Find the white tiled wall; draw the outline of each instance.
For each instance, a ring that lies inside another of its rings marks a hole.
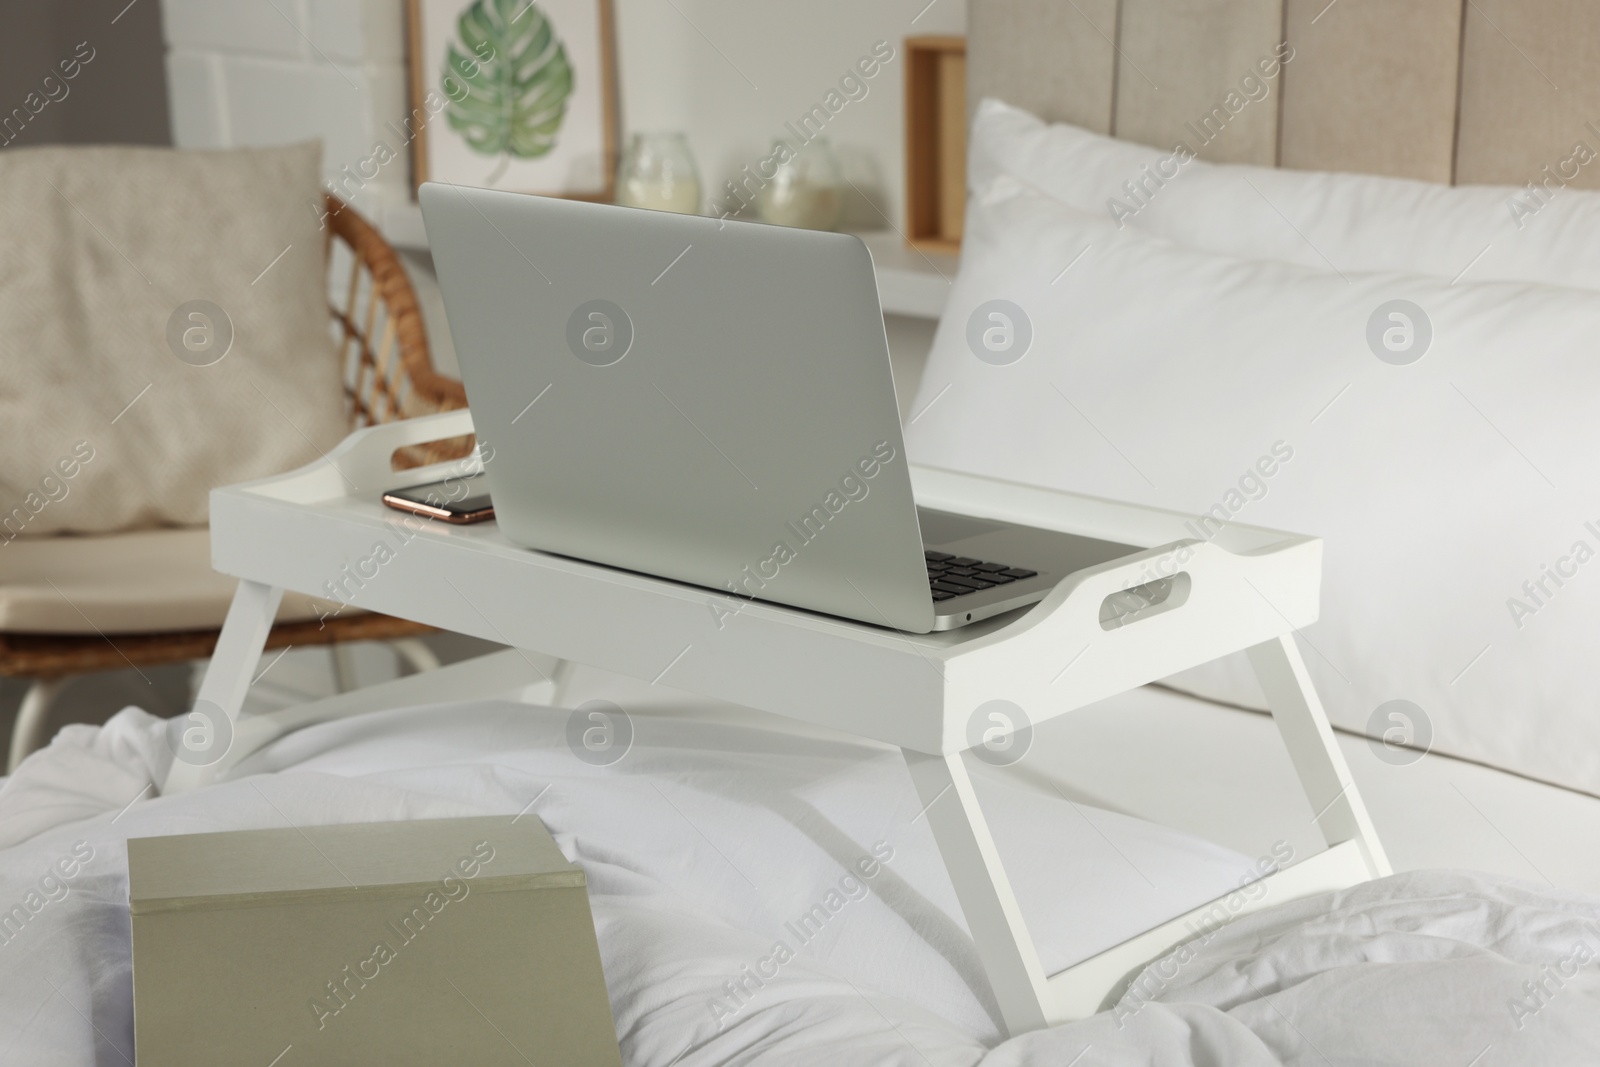
[[[403,55],[403,6],[394,0],[167,0],[163,6],[174,142],[183,148],[280,143],[316,137],[324,141],[324,174],[337,185],[341,170],[368,158],[388,123],[405,114]],[[358,205],[371,208],[370,197],[409,196],[409,166],[403,157],[381,169],[371,183],[350,190]]]
[[[886,40],[899,52],[905,35],[965,32],[965,0],[806,0],[801,5],[771,0],[615,0],[622,130],[685,130],[699,160],[708,198],[743,166],[764,157],[786,122],[806,112],[876,40]],[[403,0],[164,0],[174,140],[180,147],[214,147],[322,137],[328,176],[369,157],[377,140],[395,141],[384,125],[406,115]],[[874,229],[901,220],[903,64],[898,56],[871,85],[870,96],[842,112],[829,132],[851,178],[866,195],[846,224]],[[403,154],[381,170],[375,184],[381,196],[409,200],[409,161]]]

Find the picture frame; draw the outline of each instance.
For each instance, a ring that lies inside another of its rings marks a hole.
[[[614,200],[618,138],[614,16],[612,0],[407,0],[407,68],[410,110],[405,125],[411,148],[413,193],[425,180],[600,202]],[[504,65],[506,54],[518,57],[519,67],[513,72]],[[510,118],[504,114],[508,79],[511,83]]]

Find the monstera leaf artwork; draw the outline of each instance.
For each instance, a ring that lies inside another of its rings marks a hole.
[[[409,140],[413,181],[493,187],[517,192],[605,200],[613,199],[617,137],[617,97],[613,0],[405,0],[409,39],[407,62],[411,117],[393,130]]]
[[[549,17],[531,0],[475,0],[457,19],[458,40],[448,43],[443,73],[447,121],[473,152],[499,159],[483,181],[492,187],[513,159],[532,159],[547,155],[555,147],[574,85],[574,69]]]

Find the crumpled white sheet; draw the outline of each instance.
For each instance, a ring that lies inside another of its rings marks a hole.
[[[635,749],[612,768],[583,765],[564,746],[567,712],[487,702],[439,709],[405,709],[314,727],[277,743],[265,763],[289,767],[185,795],[142,800],[123,810],[157,760],[160,723],[130,709],[96,737],[76,733],[40,756],[0,790],[0,833],[101,807],[0,852],[0,910],[38,908],[0,943],[0,1062],[42,1066],[122,1063],[133,1058],[125,838],[154,834],[523,811],[537,814],[585,870],[625,1063],[692,1066],[723,1063],[964,1065],[1255,1064],[1592,1064],[1600,1062],[1600,900],[1458,872],[1415,872],[1248,916],[1146,970],[1112,1012],[1001,1042],[991,999],[916,798],[897,755],[874,746],[772,735],[756,728],[637,717]],[[874,845],[893,852],[876,877],[754,995],[733,999],[724,985],[770,953],[787,920],[809,909]],[[1064,814],[1064,802],[1032,794],[996,795],[1012,853]],[[1014,876],[1025,911],[1035,917],[1085,857],[1063,854],[1050,865],[1022,864]]]
[[[103,727],[75,724],[63,727],[45,752],[25,761],[0,786],[0,849],[8,848],[55,826],[119,809],[141,794],[154,791],[156,778],[164,765],[161,741],[166,723],[135,708],[125,709]]]

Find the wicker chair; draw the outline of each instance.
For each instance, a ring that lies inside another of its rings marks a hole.
[[[338,198],[327,195],[330,293],[335,279],[341,282],[342,302],[330,301],[332,327],[351,411],[352,428],[466,406],[462,383],[440,375],[433,366],[418,301],[397,253],[365,219]],[[32,679],[12,731],[9,764],[12,768],[43,742],[52,703],[63,685],[75,675],[102,670],[160,665],[208,657],[213,652],[227,603],[219,603],[215,621],[204,628],[168,632],[102,633],[85,617],[92,632],[0,632],[0,675]],[[390,640],[415,668],[435,665],[426,649],[411,639],[434,629],[409,621],[368,613],[346,612],[327,619],[279,622],[268,640],[267,649],[331,645],[362,640]],[[421,446],[396,457],[397,470],[469,454],[471,437]],[[209,571],[208,559],[203,556],[187,565]]]

